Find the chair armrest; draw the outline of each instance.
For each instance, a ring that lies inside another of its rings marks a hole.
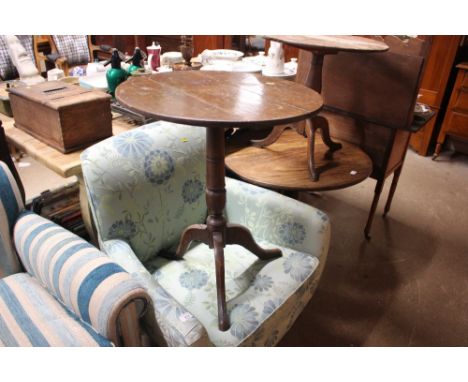
[[[120,266],[103,253],[82,239],[54,223],[40,216],[28,211],[23,211],[17,220],[14,227],[14,240],[16,249],[22,263],[27,272],[38,281],[58,300],[67,308],[82,320],[90,325],[99,333],[119,346],[122,342],[122,337],[129,337],[122,334],[121,322],[126,320],[120,317],[121,313],[128,310],[133,303],[137,309],[137,315],[142,316],[152,302],[144,287],[138,280],[133,278]]]
[[[65,57],[60,56],[55,60],[55,64],[57,68],[63,70],[65,76],[68,76],[70,68],[68,62],[67,58]]]
[[[105,253],[144,285],[153,301],[154,315],[147,315],[146,320],[148,327],[148,333],[156,344],[160,346],[205,346],[211,344],[208,337],[206,330],[196,317],[188,311],[171,296],[162,287],[147,270],[138,258],[128,243],[122,240],[115,239],[106,241],[101,244],[101,247]]]
[[[330,224],[328,216],[323,212],[306,204],[272,191],[230,178],[226,178],[227,201],[226,208],[226,217],[230,223],[242,224],[250,229],[255,239],[265,241],[317,256],[328,252],[323,248],[328,248],[330,240]]]

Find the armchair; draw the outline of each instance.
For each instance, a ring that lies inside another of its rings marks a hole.
[[[117,264],[84,240],[42,217],[24,209],[22,197],[12,174],[4,163],[0,161],[0,346],[106,346],[119,345],[134,346],[142,344],[142,332],[139,325],[139,318],[148,310],[152,315],[151,300],[141,283],[132,277]]]
[[[226,291],[231,327],[225,332],[218,330],[215,271],[213,251],[203,244],[194,243],[181,261],[171,258],[183,230],[187,225],[205,222],[207,210],[204,198],[205,172],[205,128],[179,125],[167,122],[155,122],[105,140],[85,150],[81,155],[83,173],[92,213],[96,226],[101,249],[120,265],[144,283],[153,301],[156,320],[152,326],[153,339],[160,345],[189,346],[210,344],[217,346],[254,346],[275,345],[283,336],[309,301],[317,285],[328,253],[330,234],[330,224],[327,216],[319,210],[274,192],[233,179],[226,178],[227,201],[226,216],[229,222],[242,224],[248,227],[257,241],[264,247],[278,247],[284,252],[282,257],[269,261],[262,261],[241,246],[233,245],[225,247]]]

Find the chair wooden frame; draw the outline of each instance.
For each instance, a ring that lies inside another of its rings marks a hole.
[[[54,62],[56,67],[64,71],[65,76],[68,76],[70,70],[73,66],[70,66],[66,57],[60,56]],[[40,67],[39,60],[46,62],[50,60],[42,53],[38,49],[39,41],[38,36],[34,36],[33,43],[34,47],[34,51],[37,65]],[[103,51],[99,46],[92,43],[92,36],[87,34],[87,42],[89,54],[92,61],[96,53],[100,52],[103,53],[109,53]],[[47,37],[51,52],[51,54],[59,54],[58,50],[52,35],[48,35]]]

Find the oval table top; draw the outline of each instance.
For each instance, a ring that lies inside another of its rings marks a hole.
[[[117,88],[116,95],[117,100],[129,108],[159,119],[189,125],[212,127],[242,127],[271,126],[303,120],[317,113],[323,105],[322,97],[318,93],[303,85],[290,81],[246,73],[189,71],[179,71],[148,76],[132,77]]]
[[[337,52],[341,51],[356,52],[381,52],[386,51],[390,48],[386,43],[368,38],[348,35],[268,35],[263,37],[271,40],[280,42],[302,49],[312,51],[318,51]]]

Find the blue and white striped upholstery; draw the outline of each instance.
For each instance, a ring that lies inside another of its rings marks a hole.
[[[16,223],[14,230],[14,240],[17,251],[25,269],[32,276],[54,297],[85,322],[92,325],[97,332],[114,342],[118,337],[116,325],[117,318],[121,310],[129,301],[141,300],[144,306],[148,301],[146,290],[122,268],[93,246],[82,239],[48,220],[28,211],[21,214]]]
[[[90,58],[88,44],[86,35],[54,35],[53,38],[55,44],[58,52],[62,57],[66,57],[69,66],[82,65],[86,64],[90,62]]]
[[[88,324],[79,319],[61,304],[31,276],[25,273],[19,273],[0,280],[0,346],[112,346],[111,342],[99,334]]]
[[[14,225],[19,214],[24,208],[20,192],[13,176],[5,163],[0,162],[0,278],[19,272],[21,269],[11,238]]]

